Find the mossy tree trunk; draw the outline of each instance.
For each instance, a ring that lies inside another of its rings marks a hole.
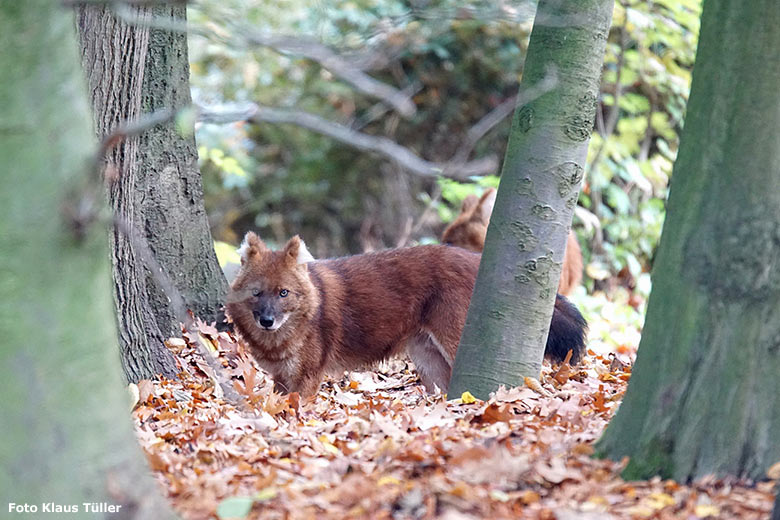
[[[11,503],[36,505],[41,515],[43,502],[79,506],[79,514],[66,515],[75,518],[95,518],[95,514],[84,511],[83,502],[105,502],[122,507],[117,518],[167,518],[171,516],[146,467],[131,428],[128,397],[122,386],[110,281],[105,212],[98,221],[77,218],[90,214],[79,211],[103,200],[101,185],[92,171],[96,146],[78,54],[73,18],[55,2],[44,0],[0,3],[0,135],[4,189],[0,190],[0,358],[0,411],[0,496],[4,509]]]
[[[540,370],[568,234],[582,179],[588,144],[597,105],[602,65],[613,5],[612,0],[539,0],[520,89],[536,86],[549,73],[556,73],[558,83],[551,91],[517,108],[514,117],[495,207],[491,218],[474,293],[455,362],[450,388],[453,397],[467,390],[479,397],[485,397],[502,384],[513,386],[522,384],[525,376],[538,377]]]
[[[180,295],[186,307],[205,320],[219,319],[227,285],[216,259],[204,206],[200,173],[197,167],[197,153],[193,133],[183,135],[172,118],[136,136],[130,136],[110,152],[108,163],[116,172],[110,191],[111,206],[147,243],[157,262]],[[148,27],[144,22],[166,20],[181,24],[185,19],[185,5],[179,3],[137,8],[138,23],[131,25],[117,19],[107,5],[81,6],[78,10],[83,64],[89,81],[97,134],[102,139],[125,121],[137,119],[140,115],[187,107],[190,103],[186,34]],[[172,301],[149,270],[148,261],[136,242],[117,229],[111,238],[116,302],[120,319],[120,339],[126,376],[131,381],[161,373],[172,377],[176,371],[174,361],[163,345],[164,338],[178,334],[180,320]]]
[[[769,465],[780,460],[780,279],[780,59],[780,4],[773,0],[737,3],[720,0],[708,0],[704,5],[699,46],[680,151],[674,169],[666,220],[653,272],[653,287],[636,364],[624,401],[598,445],[598,453],[616,459],[632,457],[625,471],[626,478],[647,478],[657,474],[683,481],[711,473],[761,478]]]

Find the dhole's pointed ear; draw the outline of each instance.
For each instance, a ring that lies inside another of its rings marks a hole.
[[[474,194],[469,194],[463,201],[461,207],[461,214],[469,212],[475,208],[478,204],[479,200]]]
[[[303,240],[297,235],[293,236],[284,247],[284,253],[286,262],[290,265],[305,264],[314,261],[313,257],[309,252]]]
[[[496,188],[488,188],[477,203],[477,208],[475,212],[475,216],[478,215],[481,220],[487,224],[489,221],[495,204],[497,192]]]
[[[268,251],[267,247],[255,233],[250,231],[245,236],[241,245],[237,251],[241,258],[241,264],[243,265],[253,256],[262,254]]]

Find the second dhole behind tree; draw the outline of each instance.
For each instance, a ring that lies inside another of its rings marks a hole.
[[[485,239],[497,192],[494,188],[488,188],[480,198],[470,194],[464,199],[459,215],[444,229],[440,242],[481,253],[484,247]],[[559,283],[558,292],[564,295],[570,295],[580,283],[582,278],[583,262],[581,249],[573,230],[569,230]]]
[[[254,233],[249,232],[240,250],[242,266],[231,288],[226,310],[259,364],[272,374],[277,390],[309,396],[315,394],[325,372],[336,375],[343,371],[365,367],[392,356],[406,352],[414,363],[421,379],[429,391],[435,385],[446,391],[481,258],[478,254],[450,246],[422,246],[390,250],[335,259],[314,260],[299,237],[293,237],[280,251],[271,251]],[[584,354],[585,321],[574,306],[559,294],[556,300],[545,356],[560,362],[571,349],[575,362]]]

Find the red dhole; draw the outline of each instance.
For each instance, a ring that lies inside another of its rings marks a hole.
[[[435,385],[446,391],[481,257],[463,249],[443,245],[411,247],[325,260],[313,260],[302,240],[295,235],[280,251],[272,251],[251,231],[241,247],[241,268],[231,288],[226,310],[259,364],[273,375],[276,390],[310,396],[316,392],[324,374],[365,367],[392,356],[406,352],[414,362],[422,382],[431,391]],[[558,294],[546,350],[546,356],[560,362],[571,349],[573,360],[578,360],[584,352],[585,321],[574,306]]]

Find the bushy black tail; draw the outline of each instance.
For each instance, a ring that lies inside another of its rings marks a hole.
[[[545,350],[545,357],[555,362],[562,362],[570,350],[572,351],[571,364],[578,363],[585,354],[585,340],[587,328],[587,322],[575,306],[561,295],[557,294],[549,333]]]

